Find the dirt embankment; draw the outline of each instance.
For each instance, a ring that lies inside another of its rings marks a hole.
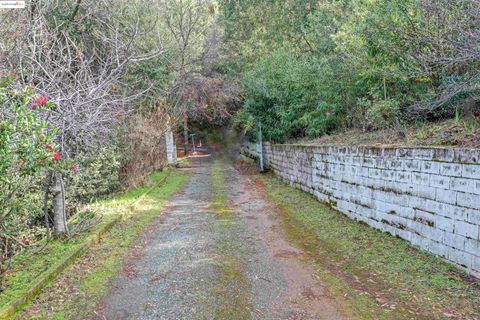
[[[409,146],[444,146],[470,148],[480,148],[480,119],[472,117],[464,119],[456,120],[451,119],[440,122],[430,123],[426,123],[416,126],[399,126],[395,128],[369,132],[364,132],[358,129],[354,129],[310,140],[306,139],[297,141],[298,143],[317,144],[325,145],[327,144],[350,145],[386,145]]]

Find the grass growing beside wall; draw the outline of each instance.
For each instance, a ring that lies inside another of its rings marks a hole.
[[[268,176],[259,177],[265,182],[268,197],[282,209],[284,225],[290,239],[310,253],[316,262],[320,276],[338,293],[346,297],[353,315],[361,319],[480,319],[480,280],[474,278],[432,255],[415,249],[405,241],[374,229],[364,224],[350,220],[349,218],[319,201],[311,195],[286,185],[278,177]]]
[[[134,189],[126,193],[93,205],[89,209],[95,212],[102,217],[100,226],[123,214],[124,219],[103,236],[103,240],[69,269],[68,269],[40,295],[38,301],[34,302],[33,307],[27,308],[27,315],[18,315],[25,318],[49,318],[58,319],[77,318],[91,311],[97,300],[108,290],[107,281],[121,270],[122,257],[130,246],[139,236],[143,229],[147,226],[158,216],[160,211],[166,204],[169,197],[180,190],[187,178],[186,172],[169,169],[151,175],[150,180],[145,186]],[[7,288],[0,296],[0,306],[28,290],[30,283],[39,275],[78,247],[91,232],[79,237],[75,237],[67,241],[53,241],[39,254],[25,252],[9,262],[9,272],[6,277]],[[62,301],[61,303],[51,303],[54,308],[48,307],[49,302]],[[57,290],[55,286],[64,287],[63,291]]]

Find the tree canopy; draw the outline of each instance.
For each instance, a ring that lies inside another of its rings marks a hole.
[[[265,125],[267,137],[277,141],[302,137],[316,137],[346,127],[358,127],[367,130],[396,126],[417,120],[436,119],[452,116],[457,109],[478,108],[479,93],[480,29],[479,24],[480,2],[472,0],[396,0],[388,1],[380,0],[360,1],[350,0],[332,1],[219,1],[229,56],[223,68],[228,72],[241,75],[245,92],[245,105],[238,122],[253,121]]]

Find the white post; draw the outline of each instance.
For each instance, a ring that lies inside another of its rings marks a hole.
[[[258,138],[258,153],[259,157],[260,171],[263,172],[264,170],[263,152],[263,148],[262,133],[261,123],[259,123]]]
[[[169,129],[165,134],[166,146],[167,160],[168,164],[172,165],[176,165],[177,164],[176,145],[175,145],[173,132]]]

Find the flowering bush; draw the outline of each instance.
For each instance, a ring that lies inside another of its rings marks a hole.
[[[42,216],[41,190],[42,186],[41,172],[54,165],[55,161],[59,160],[61,155],[53,141],[56,131],[50,127],[49,123],[42,119],[41,114],[46,108],[50,108],[54,105],[45,96],[34,97],[32,88],[19,88],[8,82],[0,82],[0,248],[4,252],[10,252],[12,248],[5,248],[5,244],[11,242],[10,246],[20,245],[17,242],[28,242],[29,236],[21,233],[27,232],[29,224]]]
[[[3,258],[13,253],[23,246],[39,239],[45,231],[44,215],[43,211],[44,183],[45,177],[48,170],[54,170],[63,174],[67,191],[67,212],[72,215],[83,204],[116,191],[120,188],[119,172],[120,166],[118,152],[107,148],[99,150],[94,157],[82,155],[75,161],[69,160],[62,161],[62,154],[54,141],[57,131],[45,120],[45,113],[56,106],[46,96],[35,96],[31,88],[19,88],[6,82],[0,82],[0,251],[4,254]]]
[[[40,97],[35,98],[33,102],[32,107],[33,109],[37,109],[37,108],[45,106],[49,101],[47,97],[43,96],[38,96]]]

